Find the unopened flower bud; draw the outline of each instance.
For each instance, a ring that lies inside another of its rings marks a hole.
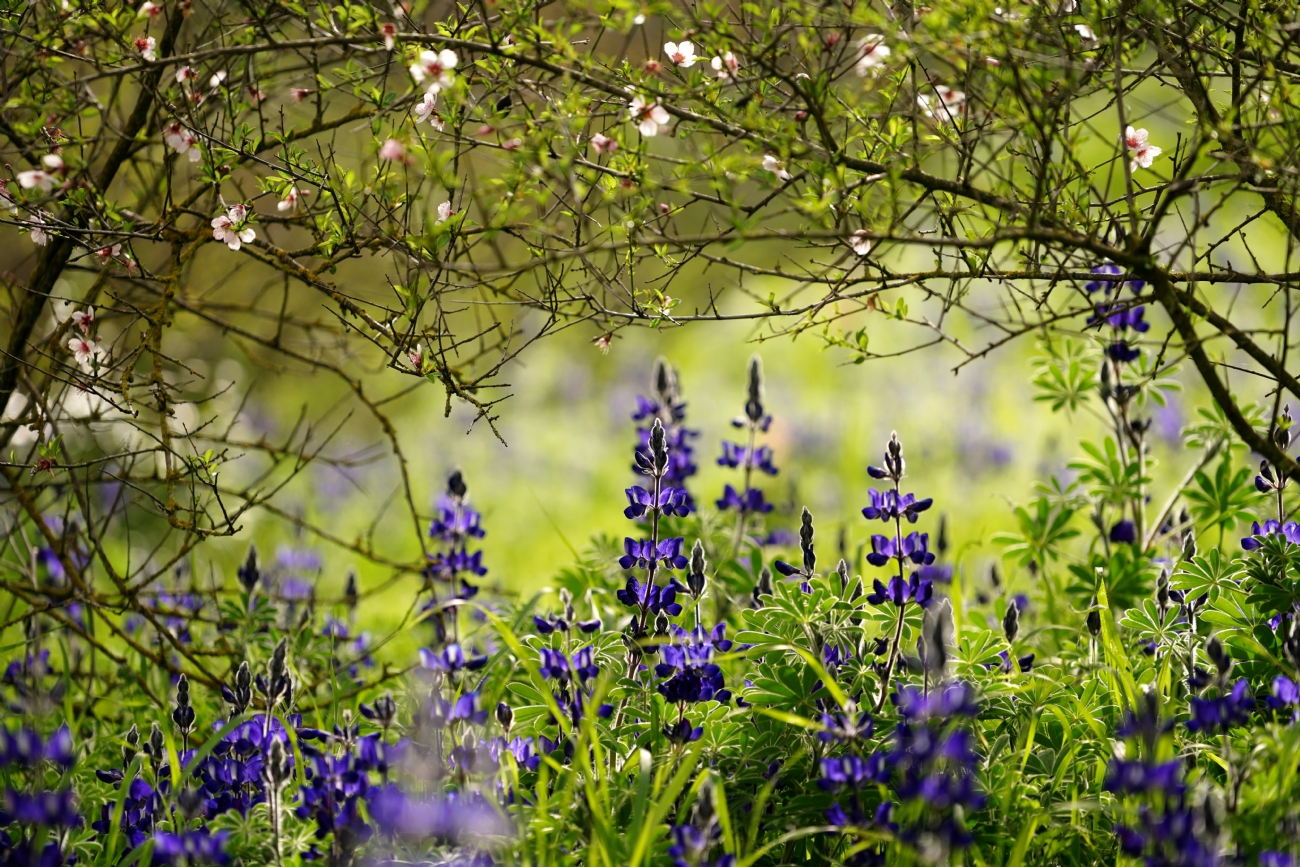
[[[1097,609],[1093,609],[1088,612],[1086,620],[1086,625],[1089,632],[1094,638],[1098,636],[1101,630],[1101,618],[1100,613]]]
[[[461,471],[458,469],[451,473],[448,480],[448,490],[451,496],[459,500],[463,499],[467,493],[467,486],[465,482]]]
[[[1004,634],[1008,643],[1013,643],[1018,633],[1019,627],[1019,607],[1013,602],[1008,605],[1002,622]]]
[[[255,546],[250,545],[244,564],[237,571],[237,577],[246,592],[251,594],[260,579],[260,573],[258,569],[257,554]]]
[[[763,372],[761,358],[757,355],[753,355],[750,360],[748,369],[747,399],[745,407],[746,415],[751,423],[756,424],[761,421],[764,415],[763,396],[764,389],[763,382]]]
[[[495,716],[497,721],[501,726],[504,731],[508,734],[512,727],[514,718],[514,713],[511,707],[505,702],[499,702],[496,709]]]

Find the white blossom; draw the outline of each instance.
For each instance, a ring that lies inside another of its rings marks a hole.
[[[19,209],[17,203],[4,185],[0,185],[0,206],[7,210],[10,215],[17,215]]]
[[[46,169],[38,169],[19,172],[16,177],[20,186],[24,189],[38,189],[45,193],[49,193],[52,189],[57,178],[64,168],[63,160],[56,154],[46,154],[41,160]]]
[[[865,229],[859,229],[852,234],[850,241],[850,246],[854,253],[861,257],[866,257],[871,251],[872,247],[872,243]]]
[[[855,73],[860,77],[877,74],[879,67],[883,66],[892,51],[884,44],[885,36],[878,34],[868,34],[858,41],[859,57],[855,66]]]
[[[45,223],[38,217],[34,217],[29,225],[29,236],[33,243],[39,246],[45,246],[49,240],[49,235],[45,230]]]
[[[963,92],[954,90],[944,85],[935,85],[932,93],[923,93],[917,96],[918,105],[927,117],[936,118],[942,122],[955,122],[958,116],[963,112],[966,96]]]
[[[425,93],[420,102],[416,104],[414,111],[417,123],[423,122],[427,120],[434,129],[440,132],[444,129],[444,122],[440,115],[435,109],[437,98],[438,89],[431,89]]]
[[[277,203],[277,209],[282,212],[291,212],[296,210],[299,204],[300,199],[309,195],[309,191],[303,190],[300,191],[296,186],[292,186],[285,194],[281,201]]]
[[[71,315],[71,319],[83,334],[88,334],[91,326],[94,320],[94,311],[93,307],[83,311],[74,311]]]
[[[175,76],[176,83],[183,83],[187,81],[192,80],[197,77],[197,72],[192,66],[184,65],[177,69]]]
[[[90,366],[92,361],[102,360],[105,354],[97,339],[91,339],[86,336],[73,336],[68,343],[69,351],[73,353],[76,363],[83,368]]]
[[[591,137],[590,142],[595,151],[599,154],[611,154],[617,151],[618,147],[618,141],[599,133],[596,133]]]
[[[713,57],[710,64],[720,80],[727,81],[733,80],[739,68],[739,62],[732,51],[726,51],[720,56]]]
[[[1162,153],[1162,149],[1148,142],[1148,131],[1144,129],[1135,129],[1131,126],[1127,126],[1125,134],[1125,145],[1131,158],[1130,171],[1135,171],[1139,168],[1149,168],[1155,158]]]
[[[1075,24],[1074,28],[1080,37],[1086,41],[1095,41],[1096,37],[1095,33],[1089,25],[1085,24]]]
[[[198,162],[201,158],[201,153],[197,145],[197,141],[192,133],[178,122],[174,122],[164,129],[164,140],[166,144],[179,154],[186,156],[190,162]]]
[[[630,109],[631,119],[638,123],[638,129],[644,137],[653,137],[657,135],[661,127],[665,126],[671,122],[671,116],[658,100],[648,104],[643,98],[637,96],[630,99]]]
[[[424,357],[422,344],[417,343],[414,348],[408,351],[408,357],[413,368],[419,373],[423,373],[424,367]]]
[[[138,13],[138,17],[144,17],[157,18],[162,11],[162,6],[150,0],[146,0],[141,6]]]
[[[237,204],[228,208],[226,214],[212,219],[211,223],[214,239],[226,243],[229,248],[235,251],[239,250],[242,244],[250,242],[256,237],[253,228],[244,225],[247,219],[247,207],[242,204]]]
[[[680,43],[667,42],[664,46],[664,52],[670,61],[679,67],[688,68],[694,65],[698,59],[695,54],[695,49],[692,43],[687,40]]]
[[[394,50],[397,31],[397,25],[389,21],[381,26],[381,32],[383,37],[386,50],[390,51]]]
[[[157,60],[156,51],[156,41],[154,37],[140,37],[135,40],[135,47],[140,53],[143,59],[151,62]]]
[[[417,83],[423,83],[427,78],[432,79],[431,89],[438,90],[450,86],[453,80],[452,73],[458,62],[458,58],[455,52],[449,49],[444,49],[438,52],[426,50],[420,52],[418,62],[410,66],[410,72]]]
[[[783,162],[778,159],[775,155],[769,153],[764,155],[762,162],[762,170],[775,174],[778,179],[785,181],[790,180],[792,176],[786,169]]]
[[[450,201],[445,201],[437,206],[437,218],[435,223],[443,223],[450,219],[454,212]]]
[[[222,86],[227,77],[227,72],[223,70],[218,70],[209,78],[209,88],[214,92]]]

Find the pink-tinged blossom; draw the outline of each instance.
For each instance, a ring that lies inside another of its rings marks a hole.
[[[277,205],[277,209],[282,212],[291,212],[296,210],[299,204],[301,199],[309,195],[309,191],[305,190],[299,190],[295,185],[287,191],[282,199]]]
[[[97,340],[93,340],[85,336],[75,336],[68,341],[69,351],[73,353],[76,363],[80,366],[87,366],[93,361],[100,360],[105,353]]]
[[[250,100],[253,105],[258,105],[266,98],[266,94],[259,89],[256,85],[250,85],[248,89]]]
[[[767,154],[763,156],[762,165],[762,169],[775,175],[779,179],[786,182],[792,178],[791,174],[787,171],[782,161],[772,154]]]
[[[57,178],[62,173],[64,166],[62,159],[56,154],[46,154],[42,159],[42,163],[47,168],[19,172],[16,177],[19,184],[23,189],[38,189],[44,193],[49,193],[52,189]]]
[[[451,86],[453,79],[453,71],[458,63],[458,57],[455,52],[449,49],[444,49],[438,52],[427,50],[421,51],[417,63],[410,65],[410,72],[417,83],[422,83],[427,79],[432,79],[430,89],[438,90]]]
[[[630,109],[631,119],[637,123],[639,132],[646,137],[653,137],[657,135],[660,129],[671,122],[671,116],[658,100],[648,104],[643,98],[637,96],[630,99]]]
[[[501,148],[506,151],[514,151],[523,145],[522,139],[518,138],[512,138],[502,143]]]
[[[957,118],[963,113],[966,96],[963,92],[954,90],[944,85],[935,85],[932,93],[921,93],[917,98],[918,105],[927,117],[936,119],[942,122],[955,123]]]
[[[301,102],[305,97],[313,92],[310,88],[291,88],[290,93],[293,100],[296,104]]]
[[[665,55],[674,64],[679,67],[688,68],[694,65],[698,59],[695,54],[695,49],[692,43],[687,40],[680,43],[667,42],[664,46]]]
[[[878,34],[868,34],[858,41],[859,57],[855,66],[855,73],[860,77],[877,74],[880,67],[884,65],[891,52],[890,48],[884,44],[885,36]]]
[[[29,225],[29,236],[33,243],[39,246],[44,246],[48,244],[49,239],[49,235],[45,230],[45,223],[38,217],[32,220]]]
[[[861,257],[865,257],[869,255],[872,248],[872,243],[865,229],[859,229],[853,233],[850,239],[850,246],[854,253]]]
[[[214,239],[226,243],[231,250],[238,251],[243,243],[248,243],[255,239],[255,233],[253,229],[245,225],[247,218],[247,207],[242,204],[236,204],[228,209],[226,214],[215,218],[211,222]]]
[[[419,373],[423,373],[424,367],[424,357],[422,344],[417,343],[414,348],[408,351],[408,358],[415,371]]]
[[[391,51],[395,48],[396,35],[398,31],[396,24],[389,22],[381,25],[381,32],[386,50]]]
[[[121,254],[121,245],[117,244],[110,247],[104,247],[97,250],[95,254],[102,264],[106,264],[113,260]],[[72,317],[76,319],[76,314]],[[83,327],[83,331],[87,330]]]
[[[736,57],[732,51],[727,51],[720,56],[713,57],[710,64],[720,80],[727,81],[734,80],[739,68],[739,63]]]
[[[445,201],[437,206],[437,216],[436,223],[443,223],[450,219],[454,212],[450,201]]]
[[[417,124],[428,121],[433,128],[440,132],[444,129],[444,122],[440,115],[435,108],[437,100],[437,90],[430,90],[425,93],[420,102],[415,105],[414,112]]]
[[[613,336],[612,333],[606,333],[591,339],[592,344],[604,355],[608,355]]]
[[[197,77],[197,72],[193,67],[186,65],[178,68],[175,74],[175,79],[177,83],[184,83],[193,80]]]
[[[4,185],[0,185],[0,205],[12,216],[18,214],[19,209],[17,203]]]
[[[618,147],[618,141],[599,133],[596,133],[591,137],[590,142],[594,150],[599,154],[611,154],[617,151]]]
[[[156,18],[162,13],[162,7],[160,4],[147,0],[141,6],[138,13],[138,17],[145,17]]]
[[[202,157],[194,136],[190,131],[182,126],[178,121],[166,127],[164,133],[164,140],[167,145],[179,154],[186,156],[190,162],[197,162]]]
[[[385,141],[381,147],[378,155],[381,160],[385,160],[399,162],[404,162],[406,157],[405,149],[401,142],[395,139],[390,138]]]
[[[138,37],[134,43],[136,48],[140,53],[143,59],[151,62],[156,60],[156,40],[152,37]]]
[[[83,334],[88,334],[95,317],[93,308],[89,308],[84,311],[74,311],[71,315],[71,319]]]
[[[1152,164],[1153,160],[1162,153],[1162,149],[1148,142],[1148,131],[1144,129],[1135,129],[1129,125],[1125,133],[1125,145],[1131,158],[1130,171],[1135,171],[1139,168],[1149,168]]]

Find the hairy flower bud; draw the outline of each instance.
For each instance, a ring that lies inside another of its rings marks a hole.
[[[463,500],[467,494],[467,486],[464,480],[462,472],[457,468],[450,475],[448,479],[448,491],[451,496],[458,500]]]
[[[137,725],[133,723],[125,736],[125,744],[122,749],[123,761],[123,765],[124,769],[128,768],[138,753],[138,749],[140,744],[140,736]]]
[[[346,606],[354,612],[359,602],[359,596],[357,580],[357,575],[355,571],[350,570],[347,575],[343,599]]]
[[[495,717],[497,721],[501,726],[504,732],[508,734],[512,727],[514,718],[514,713],[511,707],[505,702],[499,702],[495,712]]]
[[[1278,418],[1272,433],[1272,439],[1279,449],[1284,452],[1288,449],[1291,442],[1292,436],[1289,430],[1293,423],[1289,408],[1287,404]]]
[[[764,397],[763,372],[761,359],[757,354],[750,358],[748,369],[747,400],[745,407],[746,416],[752,424],[758,424],[764,416],[763,395]]]
[[[251,594],[260,578],[258,567],[256,546],[250,545],[244,564],[237,571],[237,577],[246,592]]]
[[[840,579],[841,585],[841,590],[842,594],[847,593],[850,577],[848,564],[845,559],[840,559],[835,570]]]
[[[1197,554],[1197,545],[1194,530],[1189,529],[1185,537],[1181,554],[1181,561],[1189,562],[1195,558]]]
[[[1004,634],[1009,644],[1014,642],[1019,630],[1019,607],[1012,601],[1007,607],[1002,623]]]
[[[1207,656],[1215,665],[1221,679],[1225,679],[1231,670],[1233,663],[1221,641],[1216,635],[1211,635],[1207,641],[1205,647]]]
[[[688,590],[692,596],[698,600],[702,595],[706,586],[705,570],[707,566],[703,544],[697,539],[692,548],[687,579]]]
[[[1101,617],[1100,613],[1097,609],[1093,609],[1088,612],[1086,619],[1086,626],[1089,632],[1094,638],[1098,636],[1101,630]]]
[[[753,599],[756,607],[762,608],[761,596],[773,594],[772,574],[769,568],[765,566],[761,570],[753,594]]]

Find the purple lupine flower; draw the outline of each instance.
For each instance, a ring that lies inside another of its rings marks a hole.
[[[929,509],[933,504],[932,498],[917,500],[914,494],[910,493],[901,495],[892,490],[880,491],[870,488],[869,493],[871,505],[862,509],[863,516],[870,520],[880,520],[886,522],[901,518],[905,519],[910,523],[916,523],[920,513]]]
[[[822,714],[820,720],[824,730],[818,732],[819,739],[824,743],[833,741],[844,743],[869,739],[874,731],[874,721],[867,711],[860,711],[856,715],[850,711],[833,710]]]
[[[1109,540],[1114,543],[1126,543],[1131,544],[1137,542],[1137,537],[1135,524],[1129,520],[1121,520],[1112,526],[1109,532]]]
[[[469,506],[467,502],[445,493],[440,495],[435,508],[435,514],[428,532],[429,537],[451,544],[458,543],[470,538],[483,538],[486,534],[481,525],[481,513]]]
[[[1256,705],[1256,700],[1248,693],[1249,685],[1245,678],[1238,680],[1229,694],[1212,699],[1193,697],[1189,700],[1189,709],[1192,715],[1187,724],[1189,732],[1204,731],[1211,732],[1217,729],[1227,732],[1231,727],[1247,723]]]
[[[661,611],[672,617],[679,615],[682,610],[681,604],[675,601],[678,593],[683,593],[687,590],[674,579],[662,587],[648,583],[641,583],[633,576],[629,576],[624,589],[617,591],[616,596],[621,603],[629,607],[640,608],[656,614]]]
[[[1091,269],[1099,278],[1085,284],[1084,289],[1091,294],[1100,291],[1108,294],[1119,285],[1118,281],[1108,280],[1103,278],[1120,275],[1124,272],[1119,266],[1112,263],[1105,263]],[[1145,285],[1145,280],[1130,280],[1126,283],[1134,294],[1138,294]]]
[[[1296,859],[1290,854],[1285,852],[1274,850],[1268,850],[1260,853],[1259,858],[1259,867],[1296,867]]]
[[[872,535],[871,540],[872,551],[865,557],[873,566],[882,567],[892,559],[902,560],[907,559],[918,565],[928,565],[934,562],[934,554],[928,551],[928,533],[912,532],[901,539],[886,537],[882,535]]]
[[[731,692],[726,689],[721,668],[712,661],[714,652],[726,652],[732,648],[733,642],[725,638],[725,624],[720,623],[707,634],[700,625],[690,632],[674,625],[669,627],[672,642],[660,648],[662,661],[655,666],[655,676],[668,679],[658,685],[657,690],[671,703],[692,703],[711,700],[724,703],[731,698]]]
[[[663,727],[663,733],[670,743],[681,745],[698,740],[703,736],[703,727],[693,727],[687,718],[683,717],[676,722]]]
[[[752,449],[745,444],[722,441],[722,454],[717,460],[718,465],[733,468],[751,466],[769,475],[777,475],[780,471],[773,462],[774,454],[769,446],[757,446]]]
[[[657,509],[662,515],[684,517],[690,513],[691,509],[686,490],[666,486],[661,489],[657,503],[652,492],[640,486],[632,486],[624,491],[630,504],[623,512],[628,519],[640,517]]]
[[[226,865],[231,861],[230,856],[224,851],[229,832],[224,830],[213,834],[206,827],[177,834],[157,831],[154,835],[153,863],[166,865],[183,864],[189,865],[204,864]]]
[[[633,567],[648,568],[651,563],[657,561],[667,569],[682,569],[688,565],[688,559],[681,553],[684,543],[684,538],[678,537],[661,540],[656,546],[652,540],[639,540],[627,537],[624,543],[625,554],[618,561],[621,568],[628,569]]]
[[[484,655],[478,655],[466,656],[462,646],[456,643],[451,643],[446,646],[441,653],[436,653],[426,648],[420,648],[419,655],[422,665],[427,669],[444,673],[454,673],[462,670],[476,671],[484,667],[488,661],[488,657]]]
[[[1272,693],[1266,700],[1269,707],[1278,710],[1286,707],[1300,705],[1300,687],[1289,678],[1283,675],[1279,675],[1274,678],[1272,685]]]
[[[1241,547],[1248,551],[1255,550],[1261,546],[1261,540],[1266,537],[1273,536],[1281,537],[1291,544],[1300,544],[1300,523],[1292,521],[1283,524],[1277,520],[1269,519],[1261,526],[1259,522],[1252,522],[1252,531],[1251,535],[1241,540]]]
[[[774,507],[771,503],[766,502],[762,491],[754,488],[747,488],[742,496],[732,485],[728,484],[724,488],[723,496],[716,501],[716,505],[719,510],[724,511],[735,509],[748,514],[765,514],[771,512]]]

